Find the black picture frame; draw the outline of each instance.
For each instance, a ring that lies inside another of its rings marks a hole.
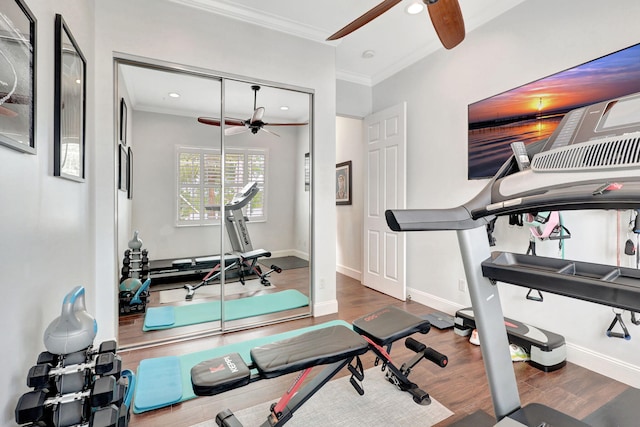
[[[336,175],[335,179],[336,199],[336,205],[352,205],[352,161],[348,161],[336,164]]]
[[[127,199],[133,199],[133,155],[131,147],[128,147],[127,156]]]
[[[4,2],[0,14],[0,35],[0,80],[8,85],[0,88],[0,144],[15,150],[31,154],[36,154],[36,60],[37,20],[31,11],[22,0],[9,0]]]
[[[86,118],[86,60],[64,19],[59,13],[55,17],[54,102],[54,175],[79,182],[84,182],[85,178]]]
[[[125,146],[127,145],[127,119],[128,115],[127,110],[127,105],[125,99],[121,98],[120,102],[120,106],[119,123],[120,123],[119,130],[119,138],[121,143]]]
[[[118,189],[122,191],[127,191],[128,163],[128,154],[126,148],[121,144],[119,144],[118,175]]]

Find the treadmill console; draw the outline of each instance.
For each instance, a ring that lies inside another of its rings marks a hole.
[[[640,93],[601,102],[573,110],[566,114],[541,151],[546,151],[574,144],[597,140],[608,137],[613,137],[640,131]]]
[[[566,114],[552,135],[546,141],[535,147],[538,151],[532,154],[530,167],[513,169],[503,167],[490,184],[490,194],[488,204],[480,208],[469,206],[475,219],[488,216],[551,210],[584,209],[621,209],[636,208],[640,203],[640,92],[627,96],[601,102],[573,110]],[[522,153],[517,147],[513,147],[515,157]]]

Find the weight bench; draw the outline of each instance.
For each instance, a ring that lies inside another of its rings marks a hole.
[[[279,273],[283,270],[273,264],[270,270],[263,273],[257,261],[263,257],[271,257],[271,252],[262,249],[258,249],[243,253],[226,254],[223,268],[220,255],[195,258],[194,263],[198,268],[210,267],[211,269],[199,284],[193,285],[187,284],[182,287],[188,291],[184,300],[192,300],[197,289],[208,284],[212,281],[220,277],[220,275],[232,269],[237,268],[240,282],[244,285],[246,275],[256,274],[260,279],[261,284],[267,286],[271,285],[267,277],[274,271]]]
[[[359,357],[371,349],[376,355],[376,366],[383,359],[382,370],[388,369],[385,378],[400,389],[412,393],[415,403],[430,404],[429,395],[408,379],[409,372],[424,357],[443,367],[447,364],[447,357],[408,336],[418,332],[425,334],[431,329],[429,322],[395,307],[389,306],[353,321],[353,329],[339,325],[311,331],[292,338],[253,348],[250,352],[251,363],[247,363],[236,353],[205,361],[193,367],[191,371],[191,379],[194,393],[199,396],[211,396],[244,386],[255,381],[272,378],[295,372],[300,372],[292,385],[277,403],[273,404],[263,427],[271,427],[284,425],[302,405],[343,368],[347,365],[351,375],[350,382],[361,396],[365,392],[360,382],[364,380],[364,369]],[[406,337],[406,347],[417,353],[413,359],[398,368],[392,362],[389,354],[393,342]],[[243,426],[230,409],[217,413],[216,422],[220,427],[239,427]],[[313,368],[321,365],[326,365],[324,369],[303,386],[301,386]],[[355,365],[351,363],[356,358]]]
[[[198,285],[193,286],[189,284],[183,286],[187,291],[185,298],[187,300],[192,300],[196,290],[202,286],[206,285],[217,278],[223,273],[239,265],[242,258],[234,254],[227,254],[224,258],[224,268],[222,265],[221,256],[217,255],[205,257],[199,257],[194,259],[195,265],[201,268],[207,267],[211,269]]]

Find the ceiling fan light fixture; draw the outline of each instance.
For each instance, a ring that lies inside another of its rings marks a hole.
[[[280,110],[284,111],[288,111],[289,109],[289,107],[285,105],[284,105],[280,107]]]
[[[180,96],[180,94],[176,92],[172,92],[168,93],[168,96],[172,98],[179,98]]]
[[[424,10],[424,3],[420,1],[415,1],[405,7],[405,12],[408,14],[413,15],[418,14]]]

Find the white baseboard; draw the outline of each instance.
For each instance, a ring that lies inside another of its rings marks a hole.
[[[567,342],[567,361],[603,375],[636,388],[640,388],[640,367],[619,360],[599,353],[578,345]],[[407,294],[414,301],[453,316],[457,310],[467,307],[416,289],[407,288]]]
[[[335,298],[334,300],[318,303],[314,303],[313,308],[313,317],[319,317],[331,314],[338,313],[338,302]]]
[[[345,275],[361,282],[362,278],[362,275],[360,271],[353,269],[352,268],[340,265],[336,265],[336,270],[337,272]]]
[[[411,288],[407,288],[407,298],[426,306],[430,307],[444,313],[454,316],[456,311],[467,307],[462,305],[458,304],[422,291]]]
[[[592,371],[596,372],[636,388],[640,388],[640,367],[619,360],[593,351],[589,349],[573,344],[567,342],[567,360]]]

